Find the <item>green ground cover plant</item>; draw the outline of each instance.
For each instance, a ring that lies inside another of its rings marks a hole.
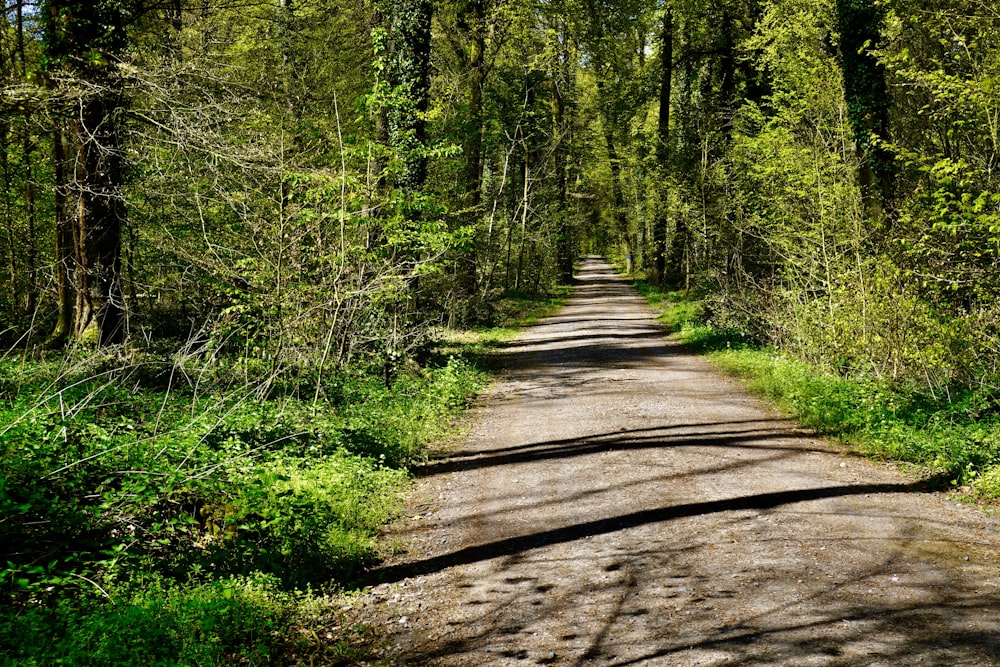
[[[711,306],[696,292],[664,291],[640,280],[635,285],[661,313],[659,318],[679,340],[726,370],[744,379],[751,390],[776,403],[781,409],[819,433],[837,437],[860,453],[881,460],[903,462],[918,465],[948,484],[976,498],[986,500],[1000,499],[1000,417],[998,413],[998,397],[992,388],[923,391],[869,377],[846,377],[820,369],[772,347],[762,346],[737,330],[713,321]]]
[[[463,358],[470,359],[483,368],[489,367],[491,359],[499,349],[514,338],[522,327],[530,326],[556,311],[564,302],[570,292],[569,285],[559,285],[550,290],[548,294],[539,296],[523,292],[512,292],[505,295],[495,303],[491,323],[465,329],[450,329],[442,332],[442,344],[439,350],[444,354],[453,354]]]
[[[397,515],[410,478],[408,467],[426,457],[426,448],[453,430],[453,418],[489,380],[481,356],[511,338],[518,322],[530,321],[558,306],[558,299],[512,295],[499,301],[497,326],[468,332],[441,332],[420,358],[399,363],[388,382],[383,369],[345,368],[320,379],[297,367],[263,374],[247,373],[245,359],[164,358],[125,350],[70,352],[55,359],[13,355],[0,362],[0,665],[155,665],[292,664],[307,659],[346,665],[369,659],[374,638],[365,629],[334,622],[337,600],[353,591],[362,572],[386,548],[378,539],[380,529]],[[320,635],[314,628],[326,625],[335,628]]]

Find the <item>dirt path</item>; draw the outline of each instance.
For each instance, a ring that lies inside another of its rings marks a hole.
[[[775,414],[703,361],[666,340],[642,299],[601,261],[591,257],[582,265],[579,286],[564,311],[527,331],[507,353],[508,370],[475,412],[467,445],[422,468],[414,514],[396,532],[405,552],[375,575],[381,579],[362,603],[366,617],[380,619],[390,634],[393,665],[1000,665],[1000,538],[996,521],[920,486],[890,470],[842,454]]]

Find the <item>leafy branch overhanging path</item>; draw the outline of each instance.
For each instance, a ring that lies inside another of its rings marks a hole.
[[[390,632],[393,663],[407,665],[692,665],[696,664],[809,665],[1000,665],[1000,538],[995,521],[880,466],[847,456],[764,407],[702,360],[666,340],[644,301],[598,257],[585,260],[571,302],[557,315],[528,330],[505,353],[507,370],[477,411],[467,444],[423,467],[414,514],[398,530],[407,552],[372,575],[376,581],[363,613],[380,617]]]

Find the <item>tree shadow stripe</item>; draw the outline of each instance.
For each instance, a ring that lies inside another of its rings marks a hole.
[[[369,584],[396,582],[406,578],[434,573],[448,568],[521,553],[553,545],[616,532],[645,525],[661,523],[677,519],[723,512],[756,509],[769,509],[788,504],[855,495],[922,492],[933,486],[933,482],[922,481],[911,483],[834,486],[766,493],[734,498],[685,504],[634,512],[616,517],[601,519],[505,539],[468,547],[449,553],[410,563],[404,563],[371,570],[366,578]]]

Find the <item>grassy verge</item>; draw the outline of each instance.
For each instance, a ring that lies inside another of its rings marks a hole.
[[[543,318],[553,313],[564,303],[570,292],[570,286],[560,286],[547,296],[538,296],[522,293],[509,293],[495,304],[496,314],[496,324],[492,326],[485,326],[461,330],[446,330],[441,333],[440,353],[473,361],[479,368],[489,368],[490,360],[504,345],[512,340],[523,327],[533,325]]]
[[[636,286],[661,312],[660,319],[683,343],[702,353],[725,370],[744,379],[751,390],[775,403],[778,407],[818,433],[837,437],[860,453],[876,459],[914,464],[943,479],[972,498],[995,500],[1000,497],[1000,423],[995,396],[987,391],[960,391],[935,395],[908,390],[870,379],[846,378],[816,369],[774,349],[759,346],[737,332],[720,329],[705,321],[700,302],[679,292],[666,293],[639,281]]]
[[[424,457],[425,447],[448,434],[453,419],[489,379],[479,358],[512,337],[516,324],[550,312],[558,302],[514,295],[502,301],[504,326],[447,336],[421,365],[402,365],[388,386],[382,373],[343,372],[318,378],[303,369],[287,368],[258,382],[245,361],[154,356],[122,351],[103,357],[93,352],[53,360],[0,360],[0,665],[167,665],[374,664],[377,641],[366,628],[348,624],[337,611],[362,570],[379,557],[379,529],[399,512],[409,480],[408,466]]]

